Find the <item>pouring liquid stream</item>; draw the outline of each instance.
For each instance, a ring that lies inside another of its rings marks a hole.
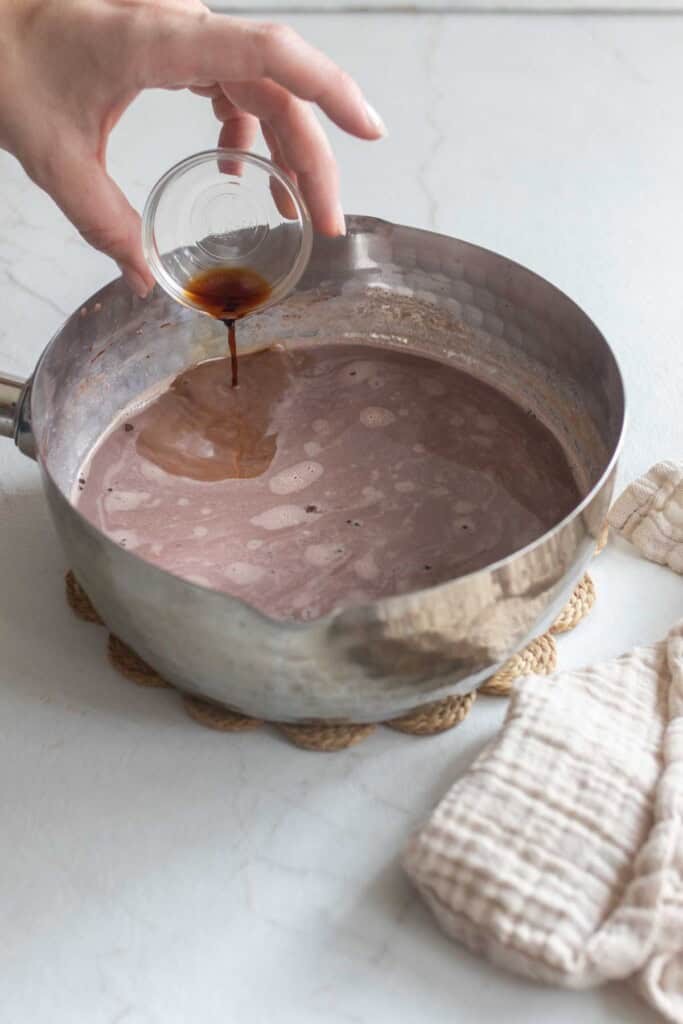
[[[261,306],[270,296],[272,289],[266,280],[256,272],[248,268],[219,267],[202,272],[194,276],[188,281],[185,292],[192,304],[224,323],[227,329],[228,340],[231,362],[231,379],[232,387],[238,387],[238,367],[236,337],[236,321]]]

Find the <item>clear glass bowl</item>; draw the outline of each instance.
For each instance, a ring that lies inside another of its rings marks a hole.
[[[170,169],[154,186],[145,205],[142,220],[142,237],[144,254],[156,280],[166,292],[183,305],[206,312],[187,290],[189,282],[200,274],[219,269],[244,269],[255,272],[270,285],[270,293],[253,311],[263,309],[279,301],[294,288],[306,268],[312,247],[313,232],[309,214],[296,186],[284,173],[266,158],[238,150],[215,149],[190,156]]]

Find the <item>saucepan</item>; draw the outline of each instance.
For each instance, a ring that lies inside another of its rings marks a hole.
[[[69,564],[109,629],[180,690],[204,697],[248,715],[282,722],[332,721],[358,723],[387,720],[451,695],[470,692],[556,617],[591,558],[609,506],[624,427],[624,388],[616,359],[600,331],[570,299],[537,275],[497,254],[452,238],[367,217],[350,217],[346,238],[316,239],[308,269],[294,292],[284,302],[244,321],[240,342],[246,349],[299,338],[384,342],[438,357],[503,391],[539,418],[560,442],[573,468],[581,496],[572,513],[536,541],[487,568],[438,585],[338,611],[307,623],[276,622],[239,599],[184,580],[127,551],[88,522],[69,500],[81,463],[93,444],[122,409],[142,393],[197,361],[225,354],[223,325],[181,307],[158,288],[144,302],[134,297],[120,279],[106,286],[70,317],[48,345],[28,383],[4,376],[0,384],[0,431],[38,462],[51,514]]]

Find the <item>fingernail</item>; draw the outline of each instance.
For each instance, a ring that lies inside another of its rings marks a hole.
[[[366,114],[374,130],[378,132],[380,137],[384,137],[388,134],[386,126],[384,122],[374,107],[366,100],[365,101]]]
[[[124,276],[128,284],[137,296],[142,299],[146,298],[150,291],[150,287],[145,281],[142,276],[135,271],[128,269],[124,270]]]
[[[338,236],[342,237],[346,235],[346,222],[344,212],[340,202],[337,203],[336,219]]]

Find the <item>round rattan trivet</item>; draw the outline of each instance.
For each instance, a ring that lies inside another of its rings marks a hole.
[[[596,599],[595,588],[590,576],[585,573],[567,604],[547,633],[531,641],[527,647],[514,655],[480,688],[479,693],[497,696],[508,695],[515,679],[528,674],[548,675],[555,670],[557,663],[557,647],[554,635],[571,630],[589,613]],[[302,749],[327,752],[345,749],[364,740],[376,730],[375,724],[318,723],[295,725],[284,723],[271,723],[291,742]],[[419,736],[434,735],[455,727],[466,717],[476,697],[476,692],[466,695],[449,697],[382,724],[401,732]],[[206,727],[225,732],[244,732],[258,728],[267,723],[230,710],[208,700],[183,694],[183,704],[189,716]],[[138,685],[150,687],[170,687],[169,683],[117,637],[110,633],[108,644],[108,655],[113,666],[125,677]],[[71,609],[84,621],[105,625],[71,571],[66,577],[66,596]],[[597,547],[600,552],[608,536],[604,532]]]

